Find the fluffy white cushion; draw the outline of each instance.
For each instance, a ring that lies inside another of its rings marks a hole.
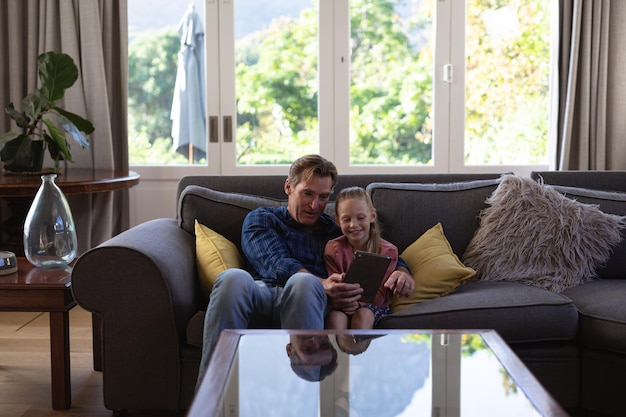
[[[540,184],[531,179],[507,174],[502,179],[500,185],[486,201],[488,207],[480,213],[480,225],[468,246],[462,258],[466,265],[476,270],[478,280],[503,281],[516,281],[558,292],[596,278],[596,268],[606,263],[614,246],[622,240],[620,231],[626,226],[626,216],[619,216],[602,212],[597,205],[584,204],[566,197],[548,185]]]

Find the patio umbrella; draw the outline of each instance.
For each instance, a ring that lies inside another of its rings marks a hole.
[[[179,25],[178,31],[181,45],[178,55],[178,65],[171,113],[173,146],[176,151],[189,157],[190,162],[198,160],[206,155],[206,136],[204,62],[204,31],[202,22],[194,6],[190,5],[186,11]]]

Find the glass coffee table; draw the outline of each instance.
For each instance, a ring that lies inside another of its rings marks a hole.
[[[405,417],[463,417],[472,416],[489,417],[564,416],[568,415],[544,389],[495,331],[487,330],[416,331],[410,330],[376,330],[352,332],[265,330],[228,330],[223,332],[188,414],[192,417],[227,416],[232,417],[284,416],[311,417]]]

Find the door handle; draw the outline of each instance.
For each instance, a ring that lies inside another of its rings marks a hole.
[[[224,142],[228,143],[232,142],[233,138],[232,133],[232,116],[224,116],[223,122]]]
[[[209,142],[212,143],[217,143],[218,141],[218,117],[216,116],[210,116],[209,119]]]

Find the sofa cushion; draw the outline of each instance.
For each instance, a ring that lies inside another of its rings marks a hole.
[[[231,175],[211,174],[186,175],[179,180],[177,188],[177,201],[186,186],[193,185],[208,188],[218,191],[257,195],[280,200],[285,198],[283,186],[287,175]],[[385,174],[381,173],[367,174],[354,174],[340,173],[335,191],[345,187],[358,186],[365,188],[369,184],[375,182],[398,183],[447,183],[485,179],[498,178],[502,174],[497,172],[487,173],[467,173],[435,173]],[[336,193],[330,196],[331,202],[335,199]]]
[[[393,183],[371,183],[367,188],[378,214],[378,218],[381,224],[383,237],[396,245],[401,252],[435,224],[441,223],[446,231],[446,236],[454,252],[458,255],[462,254],[478,225],[478,214],[485,206],[485,200],[497,186],[499,178],[451,183],[411,184]]]
[[[626,193],[622,192],[612,192],[564,186],[553,186],[553,188],[567,197],[585,204],[590,204],[597,205],[603,212],[622,216],[626,216]],[[626,229],[621,229],[622,241],[614,247],[610,257],[606,264],[597,268],[598,277],[609,279],[626,279]]]
[[[287,199],[277,199],[249,194],[224,192],[194,185],[189,185],[184,188],[179,197],[177,215],[179,226],[189,233],[194,234],[196,220],[235,244],[238,250],[241,251],[241,227],[246,216],[251,211],[260,207],[275,207],[287,205]],[[329,202],[324,210],[334,216],[334,202]]]
[[[576,337],[578,325],[578,313],[572,301],[563,295],[535,287],[513,282],[481,282],[470,280],[446,296],[415,304],[401,311],[383,318],[380,323],[379,328],[422,329],[494,329],[508,342],[526,342],[572,340]]]
[[[488,207],[481,212],[480,225],[462,258],[465,264],[477,270],[476,279],[490,281],[515,281],[559,292],[590,280],[596,276],[596,268],[608,261],[612,248],[622,240],[620,232],[626,225],[626,218],[602,212],[597,206],[586,204],[567,198],[550,186],[539,184],[531,179],[507,174],[487,201]]]
[[[579,311],[580,319],[580,333],[583,346],[588,348],[606,350],[626,355],[626,303],[624,299],[626,292],[626,280],[617,280],[599,279],[574,288],[566,290],[563,294],[572,300]]]
[[[626,192],[626,170],[561,170],[557,171],[532,171],[529,176],[540,183],[563,186],[615,192]]]
[[[392,296],[392,310],[396,312],[404,309],[415,303],[443,296],[451,292],[466,280],[474,276],[476,272],[472,269],[464,266],[452,250],[446,238],[441,223],[437,224],[427,231],[401,253],[402,259],[407,263],[415,281],[415,288],[412,294],[407,297]]]
[[[196,220],[195,226],[196,244],[196,262],[201,288],[205,296],[208,296],[218,275],[226,269],[231,268],[241,268],[243,265],[243,260],[237,248],[234,244],[212,229],[201,224]]]
[[[193,235],[195,231],[195,224],[196,220],[235,244],[241,252],[241,226],[246,215],[251,211],[259,207],[276,207],[287,204],[287,200],[280,200],[245,194],[221,192],[198,186],[190,185],[185,188],[181,194],[178,205],[178,220],[181,228]]]

